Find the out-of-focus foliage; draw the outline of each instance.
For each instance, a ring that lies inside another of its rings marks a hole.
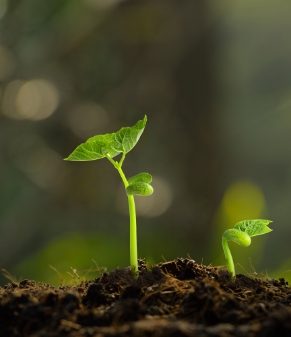
[[[71,233],[54,240],[48,245],[37,253],[27,258],[14,268],[14,272],[21,277],[38,279],[36,280],[40,281],[44,280],[49,283],[56,286],[61,283],[67,284],[72,281],[79,278],[72,272],[71,268],[75,269],[80,278],[79,283],[85,278],[94,278],[107,270],[113,269],[124,263],[128,256],[126,242],[114,236],[112,238],[92,233],[85,235],[82,233]],[[75,278],[70,275],[73,274]]]
[[[74,282],[80,282],[85,279],[91,279],[99,276],[105,271],[114,269],[118,267],[125,267],[128,259],[128,239],[124,235],[118,236],[114,235],[110,236],[95,232],[89,233],[68,233],[60,237],[53,240],[45,247],[27,257],[14,267],[13,271],[20,279],[27,278],[32,278],[39,281],[44,281],[56,286],[62,283],[67,284]],[[179,254],[183,253],[181,248],[170,237],[163,246],[162,255],[160,249],[149,249],[149,247],[158,247],[160,243],[160,235],[152,238],[142,237],[139,246],[139,251],[143,253],[149,268],[156,262],[167,258],[168,260],[176,258],[175,253]],[[77,271],[74,274],[73,270]]]

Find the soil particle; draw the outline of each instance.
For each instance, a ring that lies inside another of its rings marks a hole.
[[[190,259],[178,259],[173,261],[162,263],[148,270],[144,262],[140,260],[140,273],[138,279],[134,279],[129,268],[117,269],[94,280],[85,282],[76,286],[55,287],[29,280],[24,280],[19,283],[10,283],[0,290],[0,336],[7,337],[131,337],[244,337],[284,337],[291,336],[291,289],[285,279],[273,280],[253,278],[238,274],[234,283],[230,281],[228,272],[217,267],[205,266]]]

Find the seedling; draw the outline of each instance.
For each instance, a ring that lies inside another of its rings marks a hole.
[[[228,241],[232,241],[244,247],[248,247],[251,243],[251,237],[264,234],[273,231],[267,226],[273,221],[267,220],[256,219],[258,220],[246,220],[239,222],[235,225],[233,229],[229,229],[225,231],[222,237],[222,245],[226,259],[227,263],[228,270],[231,275],[231,280],[234,281],[235,279],[235,269],[232,256],[228,245]]]
[[[118,132],[104,135],[97,135],[89,139],[77,147],[65,160],[72,161],[89,161],[106,158],[110,161],[117,170],[123,182],[128,198],[130,221],[130,263],[132,272],[135,278],[138,276],[137,243],[136,215],[134,195],[145,196],[151,195],[153,193],[153,189],[151,185],[152,177],[150,174],[144,172],[136,175],[128,180],[127,179],[122,169],[122,165],[126,155],[135,146],[144,130],[147,120],[146,115],[143,120],[138,121],[134,126],[121,128]],[[112,159],[122,153],[122,156],[119,162]]]

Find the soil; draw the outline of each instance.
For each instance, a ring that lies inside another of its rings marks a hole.
[[[193,260],[187,259],[179,259],[159,264],[148,270],[144,262],[140,261],[140,275],[137,280],[133,278],[129,268],[117,269],[109,273],[104,273],[102,277],[73,286],[54,287],[25,279],[19,283],[10,283],[0,290],[0,336],[43,337],[129,337],[133,336],[144,337],[241,337],[279,337],[291,336],[291,289],[283,279],[273,280],[254,278],[238,274],[234,283],[230,282],[228,272],[220,268],[198,264]]]

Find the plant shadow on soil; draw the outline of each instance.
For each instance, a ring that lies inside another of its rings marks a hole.
[[[238,274],[234,283],[229,281],[229,272],[220,268],[198,264],[193,260],[183,258],[159,264],[148,270],[143,260],[139,261],[140,274],[138,279],[133,278],[129,268],[117,269],[94,280],[84,282],[76,286],[63,286],[58,288],[25,279],[19,283],[10,283],[0,290],[0,336],[63,337],[129,337],[133,336],[144,337],[210,337],[270,337],[291,336],[291,289],[283,279],[275,280],[254,279]]]

